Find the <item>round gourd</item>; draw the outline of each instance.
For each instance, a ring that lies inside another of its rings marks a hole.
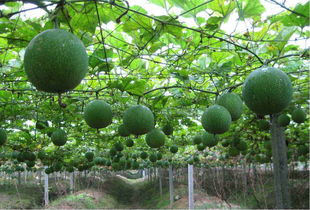
[[[266,120],[259,120],[258,123],[258,128],[263,131],[269,130],[270,128],[270,123]]]
[[[292,98],[292,87],[291,82],[288,76],[282,71],[278,69],[271,67],[263,67],[252,72],[246,79],[244,83],[242,92],[244,101],[247,106],[254,112],[260,115],[272,114],[280,112],[288,106]]]
[[[157,160],[161,160],[163,156],[162,155],[159,151],[157,154]]]
[[[145,152],[141,152],[140,157],[142,159],[146,159],[148,156],[149,155]]]
[[[84,113],[84,118],[86,122],[90,127],[98,129],[100,128],[104,128],[111,124],[112,122],[112,111],[110,105],[105,102],[102,100],[95,100],[86,105]]]
[[[94,163],[97,165],[101,165],[102,166],[106,164],[106,160],[104,158],[100,157],[97,157],[94,159]]]
[[[134,141],[131,139],[127,139],[125,143],[127,147],[131,147],[134,146]]]
[[[54,171],[53,167],[49,167],[45,169],[45,173],[48,174],[50,174],[54,172]]]
[[[115,148],[113,147],[112,147],[109,152],[110,156],[113,157],[117,154],[117,152]]]
[[[28,166],[30,168],[35,166],[35,161],[26,161],[27,168]]]
[[[114,145],[114,147],[116,150],[117,151],[123,151],[124,147],[122,143],[120,142],[116,142]]]
[[[222,95],[217,99],[217,104],[222,106],[226,108],[230,113],[231,115],[232,121],[239,119],[243,111],[243,105],[242,101],[238,95],[234,93],[226,93]]]
[[[202,135],[202,144],[206,147],[212,147],[216,145],[217,145],[218,141],[218,137],[216,135],[205,132]]]
[[[138,135],[146,134],[154,128],[154,116],[150,109],[144,106],[140,105],[135,105],[126,110],[123,117],[123,122],[128,131],[133,134]]]
[[[73,34],[61,29],[50,29],[40,33],[31,40],[25,51],[24,62],[25,71],[29,80],[38,90],[53,93],[62,93],[74,89],[86,75],[88,68],[88,56],[82,42]]]
[[[17,157],[17,161],[20,162],[24,162],[26,160],[25,157],[24,152],[19,152],[21,153],[18,153]]]
[[[58,146],[62,146],[65,145],[66,141],[67,141],[67,137],[66,132],[60,129],[56,129],[53,133],[52,132],[51,139],[54,145]]]
[[[94,155],[94,153],[92,152],[86,152],[85,155],[86,159],[90,162],[93,161]]]
[[[0,146],[5,144],[5,143],[7,140],[7,135],[5,130],[4,129],[0,129]]]
[[[119,126],[118,129],[118,134],[123,137],[126,137],[130,135],[130,133],[127,129],[124,124],[123,124]]]
[[[159,148],[165,144],[165,141],[166,137],[164,133],[159,129],[155,128],[148,133],[147,134],[145,139],[148,146],[150,146],[152,148]]]
[[[36,155],[34,153],[30,152],[26,152],[25,159],[29,161],[35,161],[36,159]]]
[[[111,166],[111,161],[109,160],[106,161],[106,166]]]
[[[288,125],[289,125],[290,121],[290,117],[289,116],[285,114],[281,114],[278,118],[278,120],[277,120],[280,126],[284,127]]]
[[[300,108],[295,109],[292,113],[292,118],[294,122],[299,123],[303,123],[306,119],[306,113]]]
[[[228,131],[231,123],[231,116],[229,112],[225,107],[218,105],[213,105],[206,109],[206,110],[203,114],[201,122],[203,127],[206,131],[211,133],[214,134],[220,134],[225,132]]]
[[[202,136],[200,135],[196,135],[193,139],[193,144],[199,145],[202,141]]]
[[[178,147],[176,145],[172,145],[170,148],[170,152],[175,154],[176,153],[178,152]]]
[[[171,124],[166,124],[162,129],[162,130],[164,133],[164,134],[168,136],[173,134],[173,128]]]
[[[158,154],[154,153],[149,156],[149,160],[154,163],[155,162],[157,161],[157,155]]]

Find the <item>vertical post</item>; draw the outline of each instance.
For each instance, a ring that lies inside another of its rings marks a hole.
[[[70,173],[70,192],[73,193],[74,191],[74,172]]]
[[[39,184],[41,185],[42,174],[42,170],[40,170],[42,169],[38,170],[38,174]]]
[[[27,173],[28,173],[26,168],[25,167],[24,176],[24,181],[26,185],[27,183]]]
[[[49,184],[48,181],[48,173],[47,175],[44,171],[44,199],[45,205],[46,207],[49,203],[49,199],[48,184]],[[48,166],[43,167],[46,169],[47,167]]]
[[[188,199],[189,209],[194,209],[194,198],[193,193],[194,195],[193,177],[193,165],[188,164]]]
[[[290,208],[291,206],[289,191],[288,176],[287,153],[287,148],[285,140],[284,128],[280,126],[278,122],[278,118],[279,114],[275,114],[271,116],[271,123],[272,121],[271,129],[272,151],[273,160],[274,176],[274,180],[276,200],[276,208],[279,209]]]
[[[162,173],[161,168],[158,168],[159,183],[159,187],[160,195],[161,198],[163,193],[162,188],[162,176],[161,171]]]
[[[18,185],[21,185],[21,171],[18,171]]]
[[[142,174],[142,178],[145,179],[146,175],[146,171],[145,170],[147,169],[143,169]]]
[[[173,180],[173,170],[172,165],[169,165],[169,186],[170,202],[170,207],[171,209],[174,201],[174,195]]]

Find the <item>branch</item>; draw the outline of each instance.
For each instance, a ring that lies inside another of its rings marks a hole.
[[[274,61],[277,61],[284,58],[296,56],[299,57],[303,55],[301,54],[290,54],[286,55],[279,57],[267,60],[266,59],[266,64],[268,64]]]
[[[274,0],[268,0],[274,3],[287,10],[294,14],[302,17],[309,18],[309,17],[304,15],[300,13],[295,11],[288,8],[284,5]]]
[[[154,17],[148,15],[138,11],[119,5],[114,2],[112,2],[102,1],[112,5],[129,11],[146,17],[158,22],[159,22],[162,24],[164,24],[182,28],[185,29],[187,29],[198,33],[203,34],[209,38],[214,38],[219,40],[233,45],[247,51],[256,57],[261,64],[265,64],[264,63],[260,57],[255,53],[251,50],[246,47],[244,47],[229,40],[213,35],[209,34],[204,31],[198,29],[192,28],[178,24],[170,22],[167,22]]]
[[[46,8],[46,7],[51,6],[55,4],[57,4],[57,2],[55,2],[48,4],[44,5],[44,7],[41,5],[37,7],[27,9],[18,11],[16,12],[11,13],[7,14],[0,13],[0,18],[4,17],[9,18],[17,14],[33,10],[37,9],[41,9],[45,10],[49,15],[49,11]],[[11,1],[7,1],[5,2],[9,2]],[[34,4],[33,1],[32,4]],[[15,2],[14,0],[13,2]]]
[[[146,95],[155,91],[160,90],[164,90],[176,88],[185,89],[201,92],[210,94],[214,94],[217,95],[217,92],[208,91],[194,88],[190,87],[175,85],[173,86],[161,87],[150,90],[143,93],[143,95]]]

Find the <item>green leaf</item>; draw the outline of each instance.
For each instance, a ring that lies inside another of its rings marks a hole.
[[[93,7],[92,7],[87,8],[91,11],[87,14],[81,13],[76,13],[72,18],[70,22],[71,25],[75,30],[78,29],[92,33],[94,33],[96,28],[98,24],[98,21],[97,16]]]
[[[157,23],[157,30],[161,30],[163,34],[164,33],[168,33],[178,38],[180,38],[182,35],[182,28],[173,25]],[[174,19],[169,16],[159,16],[155,17],[157,18],[168,23],[171,23],[176,25],[180,25],[182,24],[178,21]]]
[[[135,15],[131,17],[131,18],[124,22],[123,26],[123,30],[126,32],[130,32],[140,30],[152,31],[152,22],[150,18],[145,17],[141,15]]]
[[[297,26],[302,27],[309,26],[309,6],[310,2],[308,1],[305,5],[299,4],[298,3],[294,10],[295,11],[298,13],[303,14],[305,17],[300,16],[294,13],[290,13],[282,18],[281,21],[285,26]]]
[[[137,95],[142,96],[145,91],[147,88],[147,82],[144,80],[138,80],[130,78],[125,78],[124,83],[124,90],[130,93]]]
[[[106,62],[108,58],[108,62],[110,61],[113,56],[113,50],[111,49],[106,49],[105,52],[103,48],[99,48],[94,51],[94,53],[90,56],[89,61],[89,65],[93,68],[97,67],[95,66],[100,66],[106,63]]]
[[[240,20],[244,20],[245,18],[249,18],[253,17],[260,16],[265,10],[264,6],[261,4],[259,0],[244,0],[240,1],[237,1],[238,10],[239,18]]]
[[[236,8],[236,4],[235,1],[217,0],[215,0],[208,4],[208,7],[214,11],[215,11],[221,14],[223,18],[224,17],[226,17]]]
[[[277,41],[274,43],[274,47],[276,47],[279,53],[280,52],[281,52],[284,47],[287,43],[287,42],[294,33],[296,32],[297,28],[295,27],[284,27],[275,38],[274,41]]]
[[[215,16],[208,18],[205,28],[210,30],[214,30],[219,29],[220,26],[223,19],[222,17],[218,17]]]
[[[164,8],[165,6],[165,0],[150,0],[148,1],[156,5],[160,6]]]

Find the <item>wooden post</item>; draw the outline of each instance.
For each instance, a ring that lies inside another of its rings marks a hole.
[[[169,186],[170,202],[170,207],[171,209],[174,202],[174,194],[173,179],[173,170],[172,165],[169,165]]]
[[[38,170],[38,174],[39,184],[41,185],[42,174],[42,170],[40,170],[42,169]]]
[[[142,178],[145,179],[146,175],[146,169],[143,169],[142,174]]]
[[[189,209],[194,209],[194,194],[193,177],[193,165],[188,164],[188,199]]]
[[[162,176],[161,171],[162,173],[161,168],[158,168],[159,183],[159,187],[160,195],[161,198],[163,193],[162,188]]]
[[[70,173],[70,193],[73,193],[74,191],[74,172]]]
[[[287,148],[285,140],[284,128],[280,126],[278,122],[278,118],[279,114],[275,114],[271,116],[271,123],[272,121],[271,129],[272,149],[274,176],[275,193],[276,199],[276,209],[283,209],[290,208],[291,206],[289,191],[288,175],[287,154]]]
[[[26,185],[27,183],[27,174],[28,172],[26,168],[25,167],[24,174],[24,181]]]
[[[48,181],[48,173],[47,175],[44,171],[44,199],[45,205],[46,207],[49,203],[49,199],[48,184],[49,184]],[[46,169],[47,167],[48,166],[43,167]]]
[[[21,185],[21,171],[18,171],[18,185]]]

